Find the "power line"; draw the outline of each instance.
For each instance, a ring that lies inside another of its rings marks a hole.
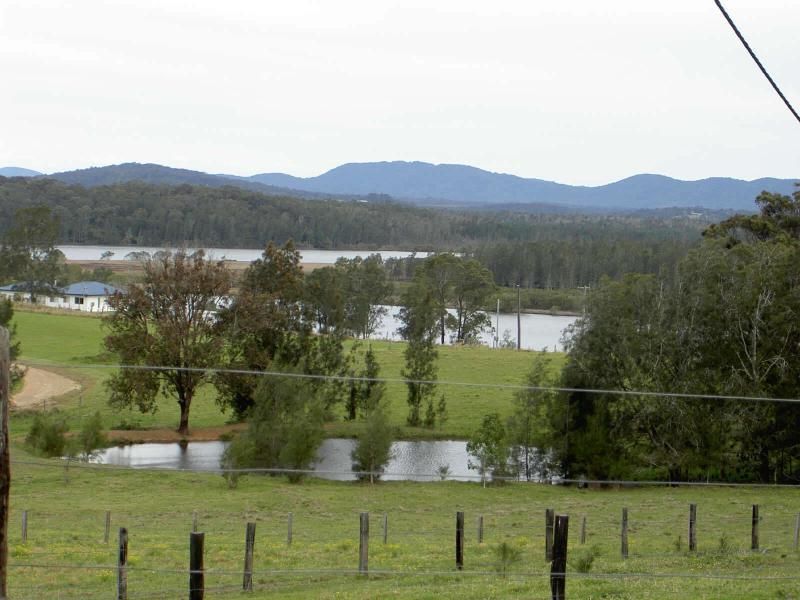
[[[168,467],[152,465],[135,466],[114,464],[75,462],[69,462],[69,468],[93,470],[100,473],[114,470],[123,471],[187,473],[217,475],[230,474],[291,475],[289,474],[316,476],[325,475],[350,476],[369,476],[430,479],[441,479],[442,473],[416,473],[377,471],[348,471],[278,468],[210,468]],[[520,477],[510,476],[490,476],[448,474],[444,477],[450,481],[473,482],[488,480],[523,484],[550,485],[616,485],[629,487],[652,486],[687,487],[763,488],[774,489],[800,489],[800,484],[780,483],[754,483],[694,481],[599,479],[548,478],[528,480]],[[60,463],[12,459],[10,464],[62,469],[66,466]]]
[[[757,576],[721,573],[671,572],[662,573],[642,572],[576,572],[554,573],[546,571],[509,571],[508,575],[522,578],[555,575],[562,575],[574,578],[590,579],[626,579],[630,578],[683,579],[702,579],[744,581],[793,581],[800,580],[800,575]],[[425,570],[369,569],[369,575],[380,576],[418,577],[437,576],[451,576],[461,578],[465,576],[498,576],[496,570],[477,570],[467,569],[459,571],[435,569]],[[257,569],[258,575],[362,575],[361,570],[350,568],[325,568],[271,569]],[[10,563],[9,568],[67,570],[116,570],[118,565],[72,564],[60,564],[52,563]],[[178,574],[189,574],[192,570],[177,568],[173,569],[127,566],[126,570],[131,573]],[[205,569],[205,575],[227,576],[241,576],[242,570]]]
[[[540,386],[516,384],[481,383],[445,380],[422,380],[398,378],[351,376],[242,369],[166,366],[119,364],[103,364],[81,363],[67,364],[30,362],[26,360],[25,365],[43,368],[52,367],[68,369],[112,369],[162,372],[174,371],[215,374],[227,374],[347,382],[364,382],[430,385],[441,385],[488,389],[500,389],[516,391],[529,391],[563,393],[583,393],[601,395],[612,395],[699,400],[770,402],[800,404],[800,398],[791,398],[693,393],[652,391],[565,387],[555,386]]]
[[[741,33],[725,9],[722,5],[720,0],[715,0],[715,3],[730,26],[745,48],[776,92],[786,105],[799,123],[800,121],[800,116],[779,88]]]

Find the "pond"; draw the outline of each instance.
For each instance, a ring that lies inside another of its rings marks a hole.
[[[468,458],[465,441],[397,441],[392,444],[393,457],[385,470],[384,480],[402,480],[427,481],[440,479],[440,467],[448,466],[447,480],[472,480],[479,479],[477,472],[468,468]],[[144,468],[181,469],[207,471],[214,471],[220,468],[220,459],[228,442],[213,441],[209,442],[190,442],[183,445],[176,443],[149,443],[107,448],[99,456],[98,463]],[[333,438],[325,440],[318,451],[317,460],[313,468],[317,476],[326,479],[346,481],[355,480],[350,455],[356,440]]]

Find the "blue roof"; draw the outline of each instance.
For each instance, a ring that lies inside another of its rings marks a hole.
[[[65,295],[82,296],[109,296],[121,291],[110,284],[94,281],[76,282],[59,290]]]
[[[95,281],[81,281],[62,288],[57,288],[54,293],[76,296],[109,296],[122,291],[117,288],[109,284]],[[29,285],[23,282],[19,282],[0,286],[0,292],[23,292],[27,293],[30,289]]]

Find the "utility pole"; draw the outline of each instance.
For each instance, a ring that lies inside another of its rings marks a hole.
[[[517,350],[521,350],[521,289],[520,284],[517,284],[518,299],[517,314]]]
[[[499,348],[499,325],[500,303],[500,298],[497,298],[496,311],[496,323],[495,344],[495,348]]]
[[[8,529],[9,496],[10,486],[10,470],[8,424],[8,416],[10,396],[10,343],[9,332],[4,328],[0,326],[0,600],[5,600],[7,596]]]
[[[578,286],[577,289],[582,289],[584,293],[583,304],[583,316],[587,315],[586,314],[586,310],[587,294],[589,288],[590,290],[590,286],[586,285],[582,286]]]

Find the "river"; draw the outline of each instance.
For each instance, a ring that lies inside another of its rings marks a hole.
[[[521,348],[528,350],[564,351],[561,339],[563,331],[577,319],[573,316],[562,316],[542,314],[522,314],[520,319],[521,339]],[[111,258],[115,260],[124,259],[129,252],[144,251],[152,254],[165,248],[158,247],[124,246],[106,246],[62,245],[58,247],[68,260],[100,260],[102,254],[107,251],[115,253]],[[302,260],[309,263],[332,264],[340,257],[350,258],[363,257],[376,252],[381,254],[383,258],[402,258],[411,256],[412,252],[389,250],[360,251],[322,250],[301,250]],[[482,344],[492,346],[506,339],[516,345],[517,331],[517,315],[512,313],[501,313],[498,320],[497,315],[491,313],[492,328],[482,333],[479,337]],[[387,312],[379,327],[371,337],[375,339],[400,340],[397,330],[401,326],[397,315],[401,307],[387,306]],[[214,258],[249,262],[261,257],[261,249],[206,248],[207,253]],[[424,258],[428,253],[422,252],[416,255]],[[495,340],[495,328],[498,334]]]
[[[100,260],[104,252],[112,252],[111,260],[124,260],[127,255],[132,252],[147,252],[151,254],[165,250],[174,250],[174,248],[134,246],[67,245],[56,246],[65,256],[67,260],[90,261]],[[412,252],[393,250],[372,250],[356,251],[334,250],[299,250],[304,263],[327,264],[334,264],[338,258],[342,257],[350,259],[358,257],[365,257],[379,252],[384,260],[390,258],[405,258],[411,256]],[[248,262],[261,258],[264,249],[216,248],[204,248],[207,256],[217,259]],[[415,255],[422,258],[427,256],[427,252],[419,252]],[[193,248],[185,249],[192,253]]]
[[[521,348],[528,350],[534,350],[563,351],[562,337],[564,330],[576,321],[577,317],[543,314],[520,314]],[[495,328],[499,331],[499,340],[502,344],[506,333],[508,341],[513,341],[515,346],[517,335],[517,315],[513,313],[499,313],[499,328],[497,314],[490,314],[492,328],[482,333],[479,337],[482,344],[490,346],[495,346]],[[398,315],[400,306],[386,306],[387,312],[377,330],[371,337],[375,339],[400,340],[400,336],[397,332],[401,324]],[[454,314],[455,310],[448,311]]]

